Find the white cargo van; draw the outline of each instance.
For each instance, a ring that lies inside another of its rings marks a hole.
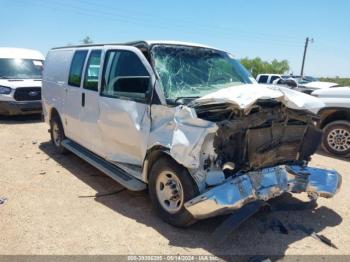
[[[317,98],[282,87],[267,85],[258,85],[243,66],[228,53],[211,47],[189,43],[162,41],[142,41],[132,43],[66,47],[51,49],[46,59],[43,77],[43,110],[46,121],[49,125],[53,145],[62,153],[68,150],[76,154],[130,190],[143,190],[148,188],[153,205],[161,217],[169,223],[178,226],[186,226],[200,219],[245,208],[248,203],[255,202],[253,213],[258,210],[262,202],[286,192],[307,192],[310,197],[332,197],[341,185],[341,177],[336,171],[307,167],[310,157],[318,147],[323,133],[316,125],[316,113],[324,104]]]
[[[14,115],[40,113],[41,111],[41,84],[44,56],[38,51],[29,49],[15,48],[0,48],[0,115]]]

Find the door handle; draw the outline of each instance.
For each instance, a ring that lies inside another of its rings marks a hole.
[[[82,93],[82,97],[81,104],[83,108],[85,105],[85,93]]]

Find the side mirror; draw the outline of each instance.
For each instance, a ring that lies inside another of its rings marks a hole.
[[[119,96],[129,97],[133,98],[142,99],[144,100],[148,98],[150,93],[151,93],[150,81],[150,77],[148,76],[119,76],[114,79],[112,83],[114,93]]]

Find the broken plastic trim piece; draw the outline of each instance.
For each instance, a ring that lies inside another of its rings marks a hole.
[[[341,183],[341,175],[334,171],[316,168],[293,166],[288,166],[288,170],[285,166],[278,166],[276,167],[263,169],[260,171],[254,171],[245,173],[233,178],[229,178],[225,183],[212,188],[201,195],[185,203],[186,208],[195,218],[200,219],[215,216],[220,214],[229,213],[242,207],[246,204],[258,200],[266,201],[280,195],[285,192],[291,192],[295,193],[306,192],[309,194],[328,198],[334,196],[340,187]]]

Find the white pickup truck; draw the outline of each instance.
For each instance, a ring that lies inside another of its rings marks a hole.
[[[325,150],[336,155],[345,156],[350,156],[350,87],[338,87],[332,88],[320,89],[313,92],[312,95],[318,97],[325,103],[325,107],[320,110],[318,114],[319,114],[321,118],[319,126],[324,130],[323,142],[322,145]]]

